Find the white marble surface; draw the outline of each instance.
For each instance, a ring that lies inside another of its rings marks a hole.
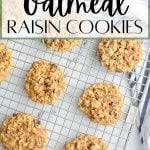
[[[127,146],[126,150],[143,150],[142,143],[141,145],[140,140],[137,128],[135,125],[134,128],[132,132],[128,143]]]

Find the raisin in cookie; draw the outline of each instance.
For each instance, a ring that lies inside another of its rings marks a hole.
[[[17,113],[12,116],[7,117],[2,123],[0,135],[0,140],[3,145],[5,150],[44,150],[46,146],[47,136],[46,130],[42,127],[42,125],[36,123],[36,121],[33,115],[29,114],[21,113]]]
[[[122,100],[120,92],[118,88],[112,84],[110,83],[96,83],[86,89],[85,90],[79,99],[78,104],[78,105],[82,112],[84,112],[93,122],[104,125],[111,125],[115,123],[118,121],[121,115],[122,104]]]
[[[65,84],[64,75],[60,68],[55,64],[43,60],[39,60],[39,61],[34,62],[29,70],[26,75],[25,80],[25,88],[28,95],[31,99],[32,100],[36,102],[43,103],[53,104],[58,98],[58,97],[65,87]]]
[[[102,65],[106,67],[110,70],[112,71],[123,72],[127,72],[131,70],[139,63],[142,58],[142,52],[141,43],[139,40],[135,40],[117,39],[102,39],[99,44],[98,46],[97,53],[98,56]]]
[[[85,134],[81,133],[83,134],[81,134],[77,137],[64,145],[63,150],[107,150],[107,147],[102,138],[97,138],[96,136]]]
[[[5,47],[7,46],[2,43],[0,43],[0,82],[5,79],[8,74],[9,74],[12,62],[12,57],[10,51],[7,47]]]
[[[52,39],[54,40],[50,39],[43,39],[42,41],[46,47],[55,51],[62,52],[67,51],[80,44],[80,40],[74,39]]]

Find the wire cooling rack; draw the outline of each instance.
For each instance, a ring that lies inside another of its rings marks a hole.
[[[114,73],[109,71],[105,68],[101,66],[97,57],[96,56],[96,49],[98,40],[82,40],[80,46],[76,47],[71,51],[64,53],[59,53],[48,50],[41,42],[40,40],[2,40],[2,42],[6,43],[9,48],[12,49],[13,57],[13,64],[10,75],[8,76],[6,80],[1,83],[0,88],[0,123],[6,116],[11,115],[15,112],[24,112],[33,114],[40,120],[43,125],[47,129],[48,135],[48,141],[47,150],[58,150],[62,149],[64,143],[69,140],[76,137],[80,133],[86,133],[98,136],[103,138],[108,145],[109,150],[120,150],[125,149],[134,121],[136,114],[136,110],[138,106],[138,103],[134,104],[131,102],[135,101],[139,101],[139,99],[135,99],[131,95],[130,87],[128,83],[127,74],[123,73]],[[85,88],[92,84],[96,82],[102,82],[104,81],[111,82],[118,86],[122,94],[124,103],[123,107],[123,111],[121,119],[115,124],[111,126],[104,126],[93,123],[78,109],[77,104],[78,99],[81,94]],[[40,104],[32,102],[27,96],[24,90],[24,80],[26,72],[30,67],[33,62],[39,59],[43,59],[57,63],[61,66],[65,73],[67,85],[65,92],[61,95],[59,99],[55,105]],[[147,57],[149,52],[148,48],[150,44],[148,41],[143,41],[143,47],[144,55],[143,59]],[[143,64],[145,60],[144,60],[136,67],[140,67],[141,71],[143,68]],[[135,89],[135,92],[138,92],[137,89]],[[3,149],[1,145],[0,149]]]

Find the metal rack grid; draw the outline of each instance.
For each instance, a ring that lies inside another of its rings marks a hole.
[[[40,120],[43,125],[47,129],[48,135],[48,141],[47,150],[60,150],[65,142],[77,136],[81,132],[95,135],[103,138],[108,145],[110,150],[120,150],[125,149],[132,127],[134,123],[129,121],[128,122],[128,117],[136,117],[134,116],[130,116],[129,112],[131,108],[135,108],[139,105],[131,103],[133,100],[140,101],[131,96],[131,92],[126,73],[114,73],[109,71],[105,68],[101,66],[95,52],[97,46],[98,40],[82,40],[80,46],[76,47],[71,51],[64,53],[59,53],[52,51],[48,50],[39,40],[2,40],[2,42],[6,43],[8,47],[12,49],[13,57],[13,64],[10,75],[8,76],[6,80],[1,83],[0,88],[0,123],[7,115],[11,115],[15,112],[22,112],[31,113],[35,115]],[[84,89],[95,82],[102,82],[104,81],[111,82],[119,87],[124,101],[122,117],[117,123],[111,126],[104,126],[93,123],[78,109],[76,104],[79,96],[80,96]],[[24,90],[24,80],[26,72],[30,67],[33,62],[39,59],[43,59],[54,62],[60,65],[65,72],[67,85],[65,92],[61,95],[59,99],[55,105],[40,104],[32,102],[27,96]],[[150,44],[146,39],[143,43],[144,59],[148,56],[149,52],[148,48]],[[137,66],[142,70],[143,64],[146,60],[142,59],[144,60]],[[135,92],[138,92],[138,89],[135,89]],[[0,149],[2,149],[1,145]]]

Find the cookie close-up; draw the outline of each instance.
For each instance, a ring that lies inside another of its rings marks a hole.
[[[38,123],[36,123],[36,121],[33,115],[29,114],[21,113],[16,113],[12,115],[14,116],[8,116],[2,123],[1,129],[0,132],[0,140],[5,150],[44,150],[46,149],[47,135],[46,130]]]
[[[81,134],[77,137],[72,140],[64,145],[63,150],[107,150],[107,146],[104,142],[102,138],[99,138],[93,135],[83,134],[83,133]]]
[[[65,87],[65,82],[64,75],[62,71],[59,67],[59,66],[53,63],[43,60],[39,60],[35,62],[34,62],[31,67],[28,71],[25,78],[25,89],[29,97],[30,98],[35,102],[43,103],[52,104],[56,102],[60,94],[64,91]]]
[[[1,43],[0,44],[0,82],[4,80],[5,80],[5,79],[9,73],[11,68],[12,62],[12,58],[11,53],[9,49],[5,44]]]
[[[64,52],[70,50],[76,46],[78,46],[80,44],[80,40],[76,39],[43,39],[42,42],[46,47],[52,50],[60,52]]]
[[[117,39],[101,39],[98,45],[97,51],[97,55],[100,61],[101,65],[107,68],[112,71],[121,72],[126,72],[130,71],[141,61],[142,57],[142,52],[141,43],[139,40],[135,40]]]
[[[90,120],[96,123],[103,125],[111,125],[115,123],[120,119],[122,108],[122,103],[123,103],[120,91],[119,90],[117,87],[110,83],[96,83],[85,89],[83,93],[80,97],[78,101],[78,105],[81,111],[87,115]]]

